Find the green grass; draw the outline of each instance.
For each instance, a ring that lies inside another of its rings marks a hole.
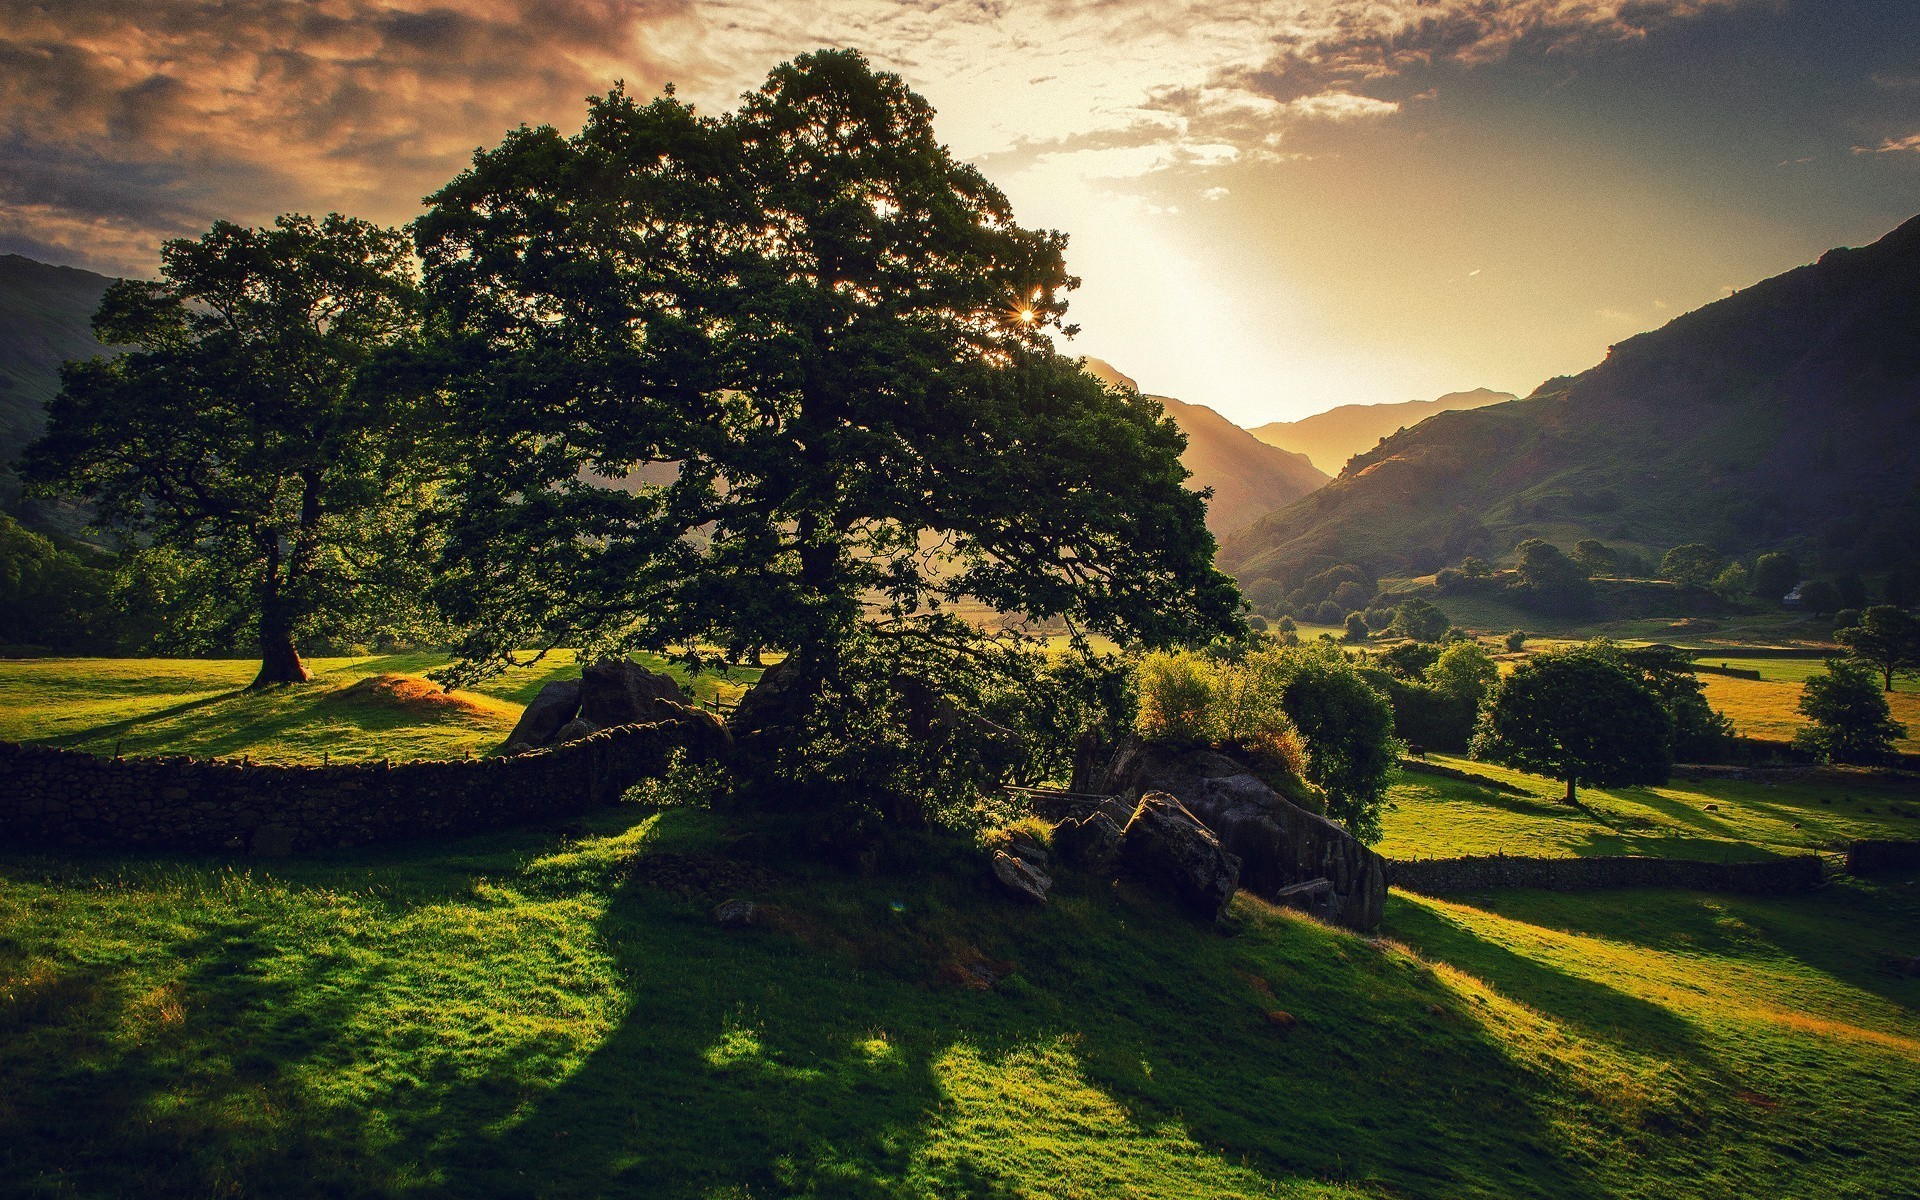
[[[1516,795],[1460,780],[1405,770],[1390,790],[1383,839],[1374,849],[1396,859],[1495,854],[1534,856],[1643,855],[1729,861],[1838,849],[1857,837],[1920,838],[1920,788],[1864,772],[1843,782],[1676,780],[1660,787],[1580,788],[1581,808],[1565,806],[1561,783],[1496,766],[1445,755],[1431,755],[1430,760],[1521,791]]]
[[[400,704],[348,690],[356,683],[381,675],[419,676],[446,663],[444,656],[420,654],[309,660],[315,678],[306,684],[247,693],[258,664],[249,660],[120,659],[41,659],[0,661],[0,739],[67,746],[104,754],[189,754],[201,757],[251,756],[255,761],[304,762],[334,760],[445,758],[492,752],[505,740],[526,702],[551,679],[577,677],[580,669],[571,651],[560,651],[534,665],[510,670],[446,702],[433,698]],[[727,679],[707,673],[692,680],[697,699],[737,699],[758,671],[742,671]],[[685,671],[654,656],[638,655],[641,662],[687,681]]]
[[[1920,1143],[1920,982],[1886,973],[1882,952],[1908,944],[1920,911],[1914,883],[1842,887],[1790,904],[1649,891],[1581,899],[1509,895],[1480,908],[1395,895],[1386,940],[1364,940],[1240,898],[1236,938],[1191,925],[1155,902],[1063,873],[1051,904],[1036,911],[981,890],[977,862],[935,849],[912,870],[857,878],[777,853],[794,841],[688,809],[650,812],[627,805],[568,833],[531,831],[434,846],[326,855],[276,864],[10,855],[0,861],[0,1169],[13,1195],[144,1195],[1240,1197],[1265,1196],[1533,1197],[1886,1196],[1915,1185]],[[741,860],[766,876],[744,890],[778,907],[774,928],[722,931],[706,910],[736,885],[684,896],[648,884],[662,867]],[[954,966],[982,960],[1012,972],[989,992],[954,985]]]

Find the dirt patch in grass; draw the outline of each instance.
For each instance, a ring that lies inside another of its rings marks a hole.
[[[442,690],[439,686],[422,677],[402,674],[377,674],[357,681],[327,697],[330,702],[360,705],[373,705],[428,718],[453,716],[493,717],[493,710],[470,698]]]

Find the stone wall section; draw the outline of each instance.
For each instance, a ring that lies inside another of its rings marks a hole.
[[[1600,856],[1581,858],[1538,858],[1494,855],[1422,860],[1392,860],[1387,867],[1392,887],[1425,895],[1444,896],[1515,887],[1568,891],[1655,887],[1754,894],[1785,894],[1813,890],[1826,884],[1825,869],[1819,856],[1803,855],[1753,862],[1720,862],[1632,856]]]
[[[691,712],[681,717],[605,730],[559,746],[501,758],[317,765],[273,765],[176,757],[106,758],[64,748],[0,743],[0,845],[281,854],[435,835],[459,835],[574,815],[615,802],[629,786],[663,772],[676,749],[701,762],[726,754],[727,734],[711,716]]]

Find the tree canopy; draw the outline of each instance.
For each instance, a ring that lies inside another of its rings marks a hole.
[[[1576,802],[1578,784],[1645,784],[1665,782],[1672,766],[1673,724],[1657,696],[1640,678],[1610,655],[1585,647],[1537,656],[1521,664],[1501,682],[1484,711],[1473,744],[1473,756],[1545,774],[1565,782],[1567,803]]]
[[[203,237],[165,243],[159,282],[121,280],[109,289],[94,320],[96,336],[126,353],[67,365],[45,437],[29,451],[28,476],[41,491],[78,493],[94,504],[99,523],[173,560],[178,587],[199,610],[196,622],[216,645],[252,633],[263,659],[256,685],[304,680],[296,640],[380,612],[395,622],[422,587],[411,514],[421,494],[420,461],[401,443],[404,398],[392,389],[362,386],[362,371],[416,325],[417,297],[410,244],[402,233],[336,214],[321,219],[284,215],[269,229],[218,223]]]
[[[1920,619],[1893,605],[1877,605],[1865,609],[1853,625],[1835,630],[1834,638],[1854,656],[1881,674],[1884,692],[1893,692],[1894,675],[1920,673]]]
[[[1825,671],[1807,678],[1798,707],[1811,723],[1796,734],[1795,743],[1831,762],[1873,764],[1886,760],[1893,752],[1893,742],[1907,733],[1906,727],[1892,718],[1889,704],[1866,664],[1838,658],[1827,663]]]

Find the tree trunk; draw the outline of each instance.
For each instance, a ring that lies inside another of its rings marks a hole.
[[[261,667],[249,690],[257,690],[274,685],[307,682],[312,676],[301,660],[294,642],[289,622],[277,617],[273,618],[263,615],[260,628]]]
[[[1566,780],[1566,791],[1564,803],[1570,806],[1577,806],[1577,795],[1576,791],[1577,781],[1575,777],[1569,776]]]

